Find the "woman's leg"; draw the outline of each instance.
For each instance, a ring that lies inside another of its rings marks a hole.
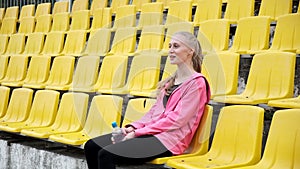
[[[99,151],[98,158],[98,169],[115,169],[115,164],[138,164],[152,160],[159,157],[170,156],[173,154],[168,150],[165,147],[156,137],[152,136],[141,136],[143,137],[139,137],[124,141],[116,144],[112,144],[108,145],[101,150]]]
[[[111,134],[107,134],[107,135],[100,136],[89,140],[85,143],[84,148],[86,159],[88,166],[89,169],[97,169],[98,167],[98,152],[106,146],[110,144],[112,144],[111,138]]]

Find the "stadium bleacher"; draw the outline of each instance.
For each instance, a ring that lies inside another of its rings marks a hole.
[[[170,64],[167,57],[170,38],[176,31],[187,31],[193,33],[202,45],[204,57],[203,74],[207,77],[212,89],[212,98],[207,109],[208,114],[204,124],[201,124],[188,153],[178,158],[167,158],[157,159],[139,167],[147,169],[158,163],[157,168],[167,166],[178,168],[204,168],[200,165],[212,166],[261,168],[263,164],[271,168],[273,164],[266,164],[270,158],[275,161],[273,165],[289,168],[300,168],[300,137],[295,131],[300,129],[294,121],[300,118],[300,0],[142,0],[72,0],[19,3],[12,0],[0,2],[0,136],[5,133],[45,142],[56,143],[82,151],[83,145],[88,139],[98,135],[107,133],[111,130],[110,121],[116,121],[122,125],[140,117],[148,110],[155,100],[155,91],[157,83],[173,73],[176,67]],[[295,155],[287,155],[280,159],[273,156],[277,153],[281,156],[284,149],[291,150]],[[274,145],[275,139],[289,137],[289,141],[281,140],[278,145]],[[268,136],[268,126],[263,128],[263,123],[272,125]],[[234,133],[223,135],[226,128]],[[279,126],[291,125],[283,130]],[[252,127],[250,132],[247,124]],[[255,120],[250,125],[250,119]]]

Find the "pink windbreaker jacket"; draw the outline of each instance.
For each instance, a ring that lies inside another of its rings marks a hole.
[[[204,110],[205,106],[210,100],[210,90],[207,82],[203,75],[199,73],[195,73],[192,77],[183,83],[174,90],[170,96],[167,103],[165,108],[163,104],[163,98],[165,94],[163,89],[163,93],[158,96],[157,101],[147,113],[139,120],[129,125],[131,125],[136,128],[135,133],[136,136],[147,135],[153,135],[159,139],[165,147],[175,155],[182,154],[188,147],[197,129]]]

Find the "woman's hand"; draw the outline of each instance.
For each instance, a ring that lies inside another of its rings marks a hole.
[[[127,133],[123,140],[124,142],[124,140],[128,140],[134,138],[135,138],[135,134],[134,130],[131,132]]]
[[[126,128],[125,129],[126,134],[129,133],[133,132],[135,129],[134,127],[130,126]]]

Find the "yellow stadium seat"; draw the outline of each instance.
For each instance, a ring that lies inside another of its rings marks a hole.
[[[218,19],[220,19],[222,14],[222,0],[198,0],[196,3],[197,6],[196,9],[193,20],[194,26],[199,26],[201,22],[209,20]]]
[[[298,3],[298,8],[297,13],[300,13],[300,5]]]
[[[271,20],[277,20],[279,16],[287,14],[292,13],[292,8],[293,0],[284,0],[286,1],[280,0],[262,0],[261,3],[259,10],[258,16],[269,16],[273,19]]]
[[[61,90],[68,90],[72,81],[72,77],[74,69],[75,59],[74,57],[70,56],[61,56],[59,57],[55,57],[53,61],[49,76],[49,77],[45,85],[47,85],[45,87],[46,89]]]
[[[40,90],[38,91],[37,91],[34,97],[31,108],[29,112],[28,118],[24,121],[18,122],[10,122],[0,123],[0,130],[11,132],[19,133],[22,129],[26,129],[38,127],[43,127],[50,126],[53,122],[55,118],[59,100],[59,92],[51,90]]]
[[[5,77],[7,69],[8,64],[9,56],[0,56],[0,83],[4,77]]]
[[[112,131],[111,122],[115,121],[119,122],[121,118],[122,110],[122,105],[123,101],[122,97],[118,96],[108,95],[97,95],[99,96],[94,96],[89,110],[87,119],[83,129],[77,132],[70,132],[63,134],[58,134],[50,135],[49,139],[58,142],[71,145],[82,145],[88,140],[97,136],[107,134]]]
[[[247,105],[235,105],[231,106],[227,106],[222,108],[219,115],[211,147],[209,151],[206,154],[183,158],[173,159],[167,161],[167,165],[179,169],[202,169],[207,168],[224,169],[237,167],[254,164],[258,162],[261,156],[262,138],[263,127],[264,109],[263,108]]]
[[[271,123],[267,139],[266,144],[262,158],[257,164],[244,167],[240,167],[240,169],[260,169],[265,168],[263,169],[280,168],[293,168],[295,169],[300,167],[300,159],[299,152],[300,146],[299,129],[300,109],[289,109],[285,110],[279,110],[275,112],[273,117]]]
[[[0,35],[0,42],[1,40],[0,47],[0,55],[4,54],[6,51],[9,40],[9,36],[4,34],[5,35],[1,34]]]
[[[112,90],[112,94],[129,94],[134,96],[155,97],[156,93],[156,89],[159,78],[160,68],[160,64],[161,58],[159,54],[150,53],[146,53],[144,54],[138,55],[134,57],[130,66],[129,74],[127,80],[127,82],[124,87],[118,89],[114,89]]]
[[[240,19],[244,17],[249,17],[254,15],[254,0],[238,0],[240,1],[232,0],[227,0],[227,4],[224,16],[224,18],[229,20],[233,23],[235,23]]]
[[[170,24],[184,22],[191,22],[192,16],[192,1],[188,0],[183,0],[185,1],[175,1],[170,3],[169,6],[168,12],[166,17],[165,26],[168,28]],[[183,9],[185,10],[182,10]]]
[[[11,56],[8,64],[5,76],[1,81],[1,85],[13,87],[18,87],[22,86],[24,80],[26,75],[28,62],[28,57],[26,56]]]
[[[84,10],[88,10],[89,2],[88,0],[74,0],[72,5],[71,12],[72,14],[77,11]]]
[[[124,28],[118,28],[115,33],[111,47],[111,49],[107,55],[133,55],[133,53],[135,49],[136,43],[136,28],[134,27],[128,27]]]
[[[64,93],[62,96],[57,113],[57,114],[54,121],[50,126],[44,127],[40,127],[25,129],[21,130],[21,134],[24,135],[39,138],[48,138],[50,135],[55,134],[61,134],[69,132],[73,132],[80,131],[85,121],[88,102],[88,94],[80,93]]]
[[[128,56],[111,55],[113,56],[105,57],[104,58],[101,65],[97,81],[95,85],[94,86],[95,91],[99,93],[105,93],[112,94],[114,89],[123,87],[125,85],[127,66],[128,60]]]
[[[136,10],[139,11],[141,11],[142,5],[147,3],[151,3],[151,0],[132,0],[132,5],[135,5],[136,6]]]
[[[33,56],[35,57],[31,57],[31,58],[27,72],[26,77],[22,86],[25,87],[33,88],[38,89],[43,88],[43,87],[45,83],[48,79],[49,74],[50,70],[51,57],[43,56]]]
[[[17,29],[17,19],[15,18],[4,18],[2,21],[0,32],[0,34],[4,34],[8,35],[15,34]]]
[[[232,104],[257,104],[266,103],[270,100],[288,98],[293,96],[294,84],[295,64],[296,54],[287,52],[276,52],[272,53],[268,52],[254,55],[250,68],[246,86],[244,91],[240,94],[231,95],[215,97],[213,100],[219,102],[227,103]]]
[[[0,20],[1,22],[4,17],[6,8],[0,8]]]
[[[270,28],[271,21],[270,17],[266,16],[252,16],[254,17],[249,17],[243,18],[238,21],[237,27],[233,41],[232,47],[228,50],[235,52],[242,54],[254,54],[260,52],[269,48],[269,44]]]
[[[22,55],[30,56],[34,56],[39,55],[42,51],[44,44],[45,35],[44,34],[40,32],[35,32],[37,33],[32,33],[27,36],[27,40],[24,51],[23,51]]]
[[[95,9],[93,16],[93,18],[91,26],[90,31],[91,32],[98,29],[103,28],[111,28],[112,20],[112,16],[111,9],[109,8],[98,8],[100,9]]]
[[[69,1],[55,1],[52,11],[52,15],[59,14],[57,13],[62,13],[69,12]]]
[[[32,15],[31,17],[28,17],[20,19],[20,22],[18,30],[17,34],[18,33],[22,33],[26,35],[26,36],[34,31],[35,27],[35,19]]]
[[[124,117],[122,122],[122,126],[124,127],[129,124],[143,117],[151,108],[155,103],[156,101],[156,99],[150,98],[133,98],[128,101]]]
[[[100,9],[107,8],[108,6],[108,1],[106,0],[93,0],[91,3],[90,12],[91,16],[95,16],[94,15],[95,10]]]
[[[121,28],[131,27],[135,27],[136,21],[136,9],[135,5],[128,5],[124,6],[121,6],[116,9],[115,18],[113,26],[113,28],[111,29],[115,30]]]
[[[152,161],[151,162],[151,163],[156,164],[163,164],[167,162],[168,160],[180,158],[184,158],[193,156],[202,155],[208,152],[209,144],[209,139],[211,131],[213,111],[213,107],[209,105],[206,105],[205,109],[202,116],[197,130],[187,150],[184,154],[176,156],[172,156],[168,157],[158,158]]]
[[[10,6],[12,7],[7,7],[5,12],[4,19],[7,18],[11,18],[18,19],[19,11],[19,6]]]
[[[10,89],[9,87],[1,86],[0,87],[0,96],[1,94],[0,101],[0,118],[2,118],[6,113],[8,103],[10,94]]]
[[[285,15],[278,17],[273,40],[270,49],[270,51],[287,51],[300,53],[300,39],[298,35],[300,34],[300,13],[294,13],[296,14],[291,14]]]
[[[228,50],[229,44],[230,23],[228,20],[224,19],[217,19],[215,20],[210,20],[202,22],[197,35],[197,39],[199,40],[202,50],[203,53],[211,53],[223,51]]]
[[[76,11],[72,13],[70,29],[70,31],[73,30],[88,30],[90,27],[90,14],[89,10],[79,10],[81,11]]]
[[[5,114],[1,119],[0,117],[0,125],[7,122],[21,122],[26,120],[28,116],[31,106],[32,103],[33,91],[32,89],[22,88],[17,88],[13,90],[8,104],[7,110]]]
[[[53,20],[52,24],[51,31],[61,31],[65,32],[69,30],[70,24],[70,16],[68,12],[63,12],[65,13],[58,13],[54,15],[53,16]]]
[[[7,47],[6,52],[2,55],[7,55],[9,56],[21,54],[24,50],[25,43],[26,37],[25,39],[25,34],[21,34],[21,33],[19,34],[12,34],[10,37]]]
[[[29,5],[25,5],[21,7],[21,10],[19,16],[19,20],[21,20],[26,17],[34,17],[35,11],[35,5],[31,4]]]
[[[207,79],[210,85],[211,89],[211,98],[214,98],[216,96],[225,95],[236,94],[238,85],[239,66],[240,56],[239,54],[235,53],[223,52],[225,53],[212,53],[205,55],[202,66],[202,73]]]
[[[46,14],[48,15],[44,15],[37,17],[36,18],[36,23],[34,32],[40,32],[45,34],[49,32],[51,30],[52,22],[52,15],[50,14]]]
[[[165,39],[163,45],[163,47],[160,53],[161,53],[162,56],[166,56],[168,54],[169,48],[169,43],[173,34],[179,31],[186,31],[192,33],[194,33],[194,28],[192,23],[188,22],[177,22],[179,23],[174,23],[169,25],[167,29],[167,31],[165,35]]]
[[[129,0],[111,0],[113,1],[109,1],[111,2],[110,7],[112,11],[113,14],[115,14],[117,10],[118,7],[128,5],[129,4]]]
[[[161,80],[164,80],[170,76],[172,76],[174,74],[177,69],[177,65],[173,64],[170,63],[170,61],[169,57],[167,57],[166,62],[164,66],[163,72]]]
[[[65,42],[64,47],[60,55],[75,56],[81,56],[82,53],[84,49],[86,42],[86,36],[87,32],[84,30],[75,30],[71,31],[68,31],[67,33]]]
[[[290,98],[283,99],[273,100],[268,101],[268,105],[273,107],[284,108],[295,108],[299,109],[300,107],[300,96],[292,98]]]
[[[111,34],[111,30],[107,28],[99,28],[101,29],[92,30],[90,33],[88,41],[85,49],[82,54],[82,56],[104,56],[108,53],[110,45]],[[99,40],[100,38],[101,40],[101,41]]]
[[[144,26],[141,33],[139,42],[135,55],[142,53],[158,53],[161,49],[163,44],[164,38],[165,29],[163,25],[159,25],[155,26]]]
[[[98,70],[100,62],[100,57],[98,56],[87,56],[85,57],[80,57],[77,61],[77,62],[72,82],[69,89],[70,91],[85,92],[93,92],[94,88],[98,75]]]
[[[42,54],[48,56],[58,56],[61,52],[64,47],[65,36],[64,32],[60,32],[56,31],[58,32],[49,32],[47,35],[45,40],[43,49]]]
[[[176,0],[156,0],[156,2],[163,3],[163,8],[167,10],[169,7],[171,2],[178,1]]]
[[[138,29],[142,29],[145,26],[160,25],[162,24],[163,16],[163,3],[159,3],[158,2],[154,3],[149,3],[143,4],[141,8],[140,17],[138,21]]]
[[[35,15],[36,18],[40,16],[50,14],[51,10],[51,3],[41,3],[37,5]]]

